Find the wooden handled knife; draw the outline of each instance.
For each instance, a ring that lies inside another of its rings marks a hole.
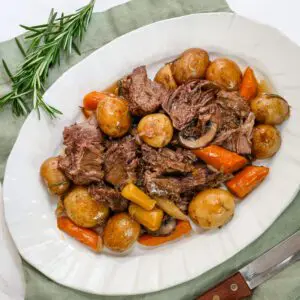
[[[211,289],[201,296],[196,299],[201,300],[239,300],[251,296],[253,289],[279,272],[288,266],[299,260],[300,260],[300,231],[298,231],[279,244],[275,246],[253,261],[241,269],[236,273],[227,279],[220,283],[215,287]]]

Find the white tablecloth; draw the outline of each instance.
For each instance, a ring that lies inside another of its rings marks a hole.
[[[89,0],[10,0],[6,1],[2,0],[0,16],[0,42],[10,39],[24,32],[24,30],[18,26],[19,24],[34,25],[45,22],[52,7],[61,12],[71,12],[87,3]],[[300,17],[299,19],[300,4],[300,0],[227,0],[232,10],[239,14],[259,22],[271,25],[279,29],[287,35],[292,40],[300,45]],[[0,300],[18,300],[24,298],[24,288],[23,275],[21,269],[20,259],[15,248],[5,225],[3,213],[3,203],[1,197],[1,185],[0,188],[0,287]],[[96,0],[95,11],[103,11],[120,4],[127,2],[129,0]]]

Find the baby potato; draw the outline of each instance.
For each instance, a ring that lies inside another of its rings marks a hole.
[[[257,121],[265,124],[274,125],[279,125],[289,117],[290,110],[287,101],[281,97],[277,95],[271,94],[265,94],[267,93],[259,95],[251,101],[251,109],[254,113]]]
[[[97,225],[102,224],[106,221],[109,215],[109,208],[105,207],[103,204],[98,202],[91,197],[86,187],[78,186],[68,193],[64,199],[64,205],[66,212],[68,216],[75,224],[79,226],[88,228],[93,227]]]
[[[273,156],[279,149],[281,144],[281,136],[279,131],[273,126],[269,125],[262,124],[257,126],[256,126],[253,131],[252,148],[252,153],[256,158],[261,159],[269,158]]]
[[[161,84],[166,88],[171,90],[177,88],[177,85],[172,73],[171,66],[171,64],[166,64],[158,71],[154,79],[157,82]]]
[[[223,58],[217,58],[210,64],[207,70],[206,75],[206,79],[212,81],[216,82],[218,84],[222,87],[230,91],[238,90],[242,80],[242,73],[238,65],[233,61],[229,59]]]
[[[139,237],[141,228],[139,224],[135,221],[126,213],[120,213],[115,215],[109,219],[104,230],[103,237],[104,245],[111,250],[119,252],[123,252],[130,248],[133,244]]]
[[[210,229],[219,227],[223,225],[229,221],[232,217],[234,213],[235,205],[234,198],[232,194],[225,190],[219,189],[208,189],[197,194],[195,198],[190,202],[188,210],[189,215],[194,222],[201,227],[205,229]]]
[[[115,138],[120,137],[126,134],[129,129],[131,125],[131,117],[130,115],[127,101],[121,98],[111,95],[107,95],[107,97],[98,103],[96,114],[98,123],[101,130],[106,134],[110,136]]]
[[[170,119],[164,114],[160,113],[152,114],[147,115],[141,119],[137,127],[138,133],[142,140],[149,145],[153,147],[158,148],[166,146],[171,140],[173,135],[173,127]]]
[[[40,173],[47,186],[49,191],[53,194],[60,195],[64,194],[68,189],[70,185],[70,181],[58,167],[58,157],[51,157],[44,161],[40,168]]]
[[[189,80],[194,79],[205,78],[205,73],[209,64],[209,58],[208,54],[205,50],[198,48],[192,48],[183,52],[179,57],[179,58],[174,61],[171,67],[173,75],[178,85],[182,84]]]

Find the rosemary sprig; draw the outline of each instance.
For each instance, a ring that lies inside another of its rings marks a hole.
[[[42,96],[45,90],[44,85],[49,72],[50,68],[60,61],[61,52],[65,51],[69,56],[73,49],[80,55],[79,49],[76,43],[82,40],[83,35],[86,30],[90,20],[94,6],[95,0],[91,0],[89,4],[76,11],[74,14],[57,16],[57,12],[52,9],[49,16],[48,23],[31,27],[23,25],[20,25],[29,32],[24,39],[31,41],[29,47],[25,51],[19,40],[16,39],[17,46],[25,57],[24,61],[18,68],[16,74],[13,75],[9,69],[6,62],[2,60],[4,68],[12,82],[12,91],[0,98],[0,109],[7,105],[11,105],[13,113],[17,116],[28,114],[30,110],[26,103],[25,98],[29,98],[33,107],[37,112],[40,117],[40,109],[43,109],[52,119],[62,112],[45,102]]]

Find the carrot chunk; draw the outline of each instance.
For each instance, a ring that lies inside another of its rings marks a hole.
[[[193,150],[194,154],[208,164],[212,166],[216,169],[225,173],[231,173],[236,171],[241,168],[248,162],[246,158],[228,150],[216,145],[211,145],[202,149]]]
[[[88,110],[96,110],[98,104],[100,100],[106,99],[104,98],[107,97],[107,93],[100,92],[94,91],[85,95],[85,96],[83,100],[83,107]]]
[[[177,223],[175,230],[169,235],[167,236],[154,236],[147,234],[142,235],[138,240],[139,243],[145,246],[157,246],[176,239],[191,232],[191,226],[189,222],[188,221],[184,221],[178,220]]]
[[[261,166],[248,166],[245,168],[230,180],[226,183],[226,185],[230,191],[238,197],[243,198],[253,190],[265,179],[269,172],[269,168]]]
[[[240,94],[244,99],[248,101],[254,98],[257,94],[258,88],[258,84],[253,70],[249,67],[248,66],[244,74],[240,88]]]
[[[58,228],[77,240],[82,243],[89,247],[93,250],[97,252],[100,252],[102,248],[102,240],[100,236],[98,235],[93,231],[92,230],[80,227],[73,223],[68,217],[62,216],[57,218],[57,224]]]

